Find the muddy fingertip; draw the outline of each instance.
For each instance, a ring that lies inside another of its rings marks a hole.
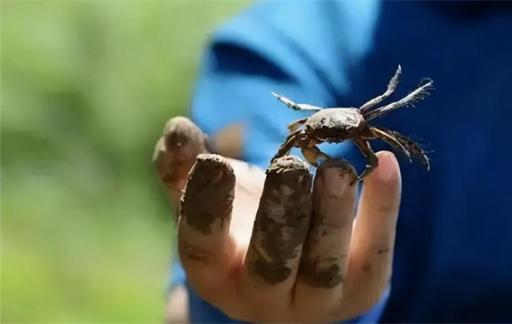
[[[181,199],[181,216],[185,215],[185,218],[188,224],[200,232],[206,235],[212,233],[215,221],[219,221],[218,224],[222,229],[227,224],[230,218],[234,196],[235,176],[233,169],[227,160],[219,155],[211,154],[200,154],[189,175],[189,179]]]
[[[153,163],[157,170],[162,182],[168,186],[174,196],[183,188],[189,171],[195,162],[198,154],[207,152],[205,135],[191,120],[185,117],[179,116],[168,119],[163,130],[162,135],[157,142],[154,151],[152,159]]]
[[[165,148],[170,151],[180,151],[183,153],[196,154],[202,153],[206,151],[205,135],[198,126],[193,123],[190,119],[182,116],[179,116],[169,119],[164,127],[162,135],[164,139]]]
[[[308,172],[308,166],[305,161],[293,156],[287,155],[278,158],[272,161],[271,165],[269,167],[266,171],[267,174],[277,174],[285,172],[291,172],[295,171],[304,172],[304,171]]]
[[[322,177],[328,179],[337,180],[341,178],[347,182],[351,185],[356,184],[357,177],[357,173],[354,167],[347,160],[341,159],[330,159],[323,161],[317,170],[317,177]]]
[[[234,181],[235,176],[234,171],[228,160],[220,155],[207,153],[202,153],[197,156],[196,162],[193,167],[189,175],[189,181],[192,180],[196,182],[204,182],[209,184],[214,183],[224,178],[229,182]],[[200,177],[196,177],[199,173]]]
[[[312,175],[309,171],[308,166],[305,161],[293,156],[285,156],[275,159],[266,171],[266,186],[268,186],[282,189],[285,187],[289,188],[299,196],[304,195],[311,189],[312,181]]]

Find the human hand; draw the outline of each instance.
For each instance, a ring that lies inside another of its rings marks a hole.
[[[379,152],[379,167],[366,178],[358,205],[355,223],[356,187],[353,181],[356,175],[352,167],[345,161],[335,160],[325,162],[318,169],[314,182],[304,162],[300,159],[289,156],[278,159],[264,172],[243,162],[206,153],[206,147],[200,130],[187,119],[172,119],[167,125],[164,135],[157,144],[154,159],[162,180],[167,184],[171,199],[175,204],[181,195],[178,235],[179,254],[190,284],[201,297],[234,319],[250,321],[297,322],[344,320],[366,312],[378,301],[389,283],[401,188],[399,167],[394,155],[388,152]]]

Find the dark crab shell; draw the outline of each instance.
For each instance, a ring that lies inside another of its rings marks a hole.
[[[317,112],[308,118],[308,119],[304,126],[307,133],[319,139],[331,142],[338,142],[355,137],[359,133],[367,128],[367,124],[365,119],[358,108],[328,108]]]

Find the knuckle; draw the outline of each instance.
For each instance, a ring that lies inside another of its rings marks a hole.
[[[320,258],[306,258],[301,259],[300,270],[300,276],[302,281],[306,284],[312,287],[323,288],[333,288],[343,283],[344,277],[343,269],[341,267],[339,258],[334,257]]]
[[[184,261],[188,261],[204,263],[208,263],[208,258],[210,254],[208,250],[202,247],[193,244],[185,240],[180,240],[179,245],[179,249],[180,257]]]

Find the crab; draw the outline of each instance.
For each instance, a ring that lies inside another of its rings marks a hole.
[[[340,107],[324,108],[306,104],[299,104],[284,96],[272,92],[272,95],[285,105],[294,110],[315,112],[308,117],[302,118],[291,123],[288,127],[290,133],[271,161],[287,154],[294,147],[300,148],[303,155],[310,164],[318,166],[318,159],[332,159],[315,145],[325,142],[330,143],[340,143],[350,139],[357,146],[367,161],[366,168],[356,179],[360,181],[370,174],[378,165],[378,159],[370,144],[369,140],[381,139],[395,149],[404,153],[410,162],[416,157],[429,171],[430,162],[426,152],[417,144],[407,137],[395,131],[379,127],[370,126],[368,122],[372,120],[383,116],[402,107],[411,106],[425,98],[433,88],[433,81],[429,79],[424,79],[417,88],[401,99],[386,105],[378,106],[393,93],[397,87],[402,70],[400,64],[389,82],[386,91],[382,94],[368,101],[358,108],[352,107],[346,108]]]

